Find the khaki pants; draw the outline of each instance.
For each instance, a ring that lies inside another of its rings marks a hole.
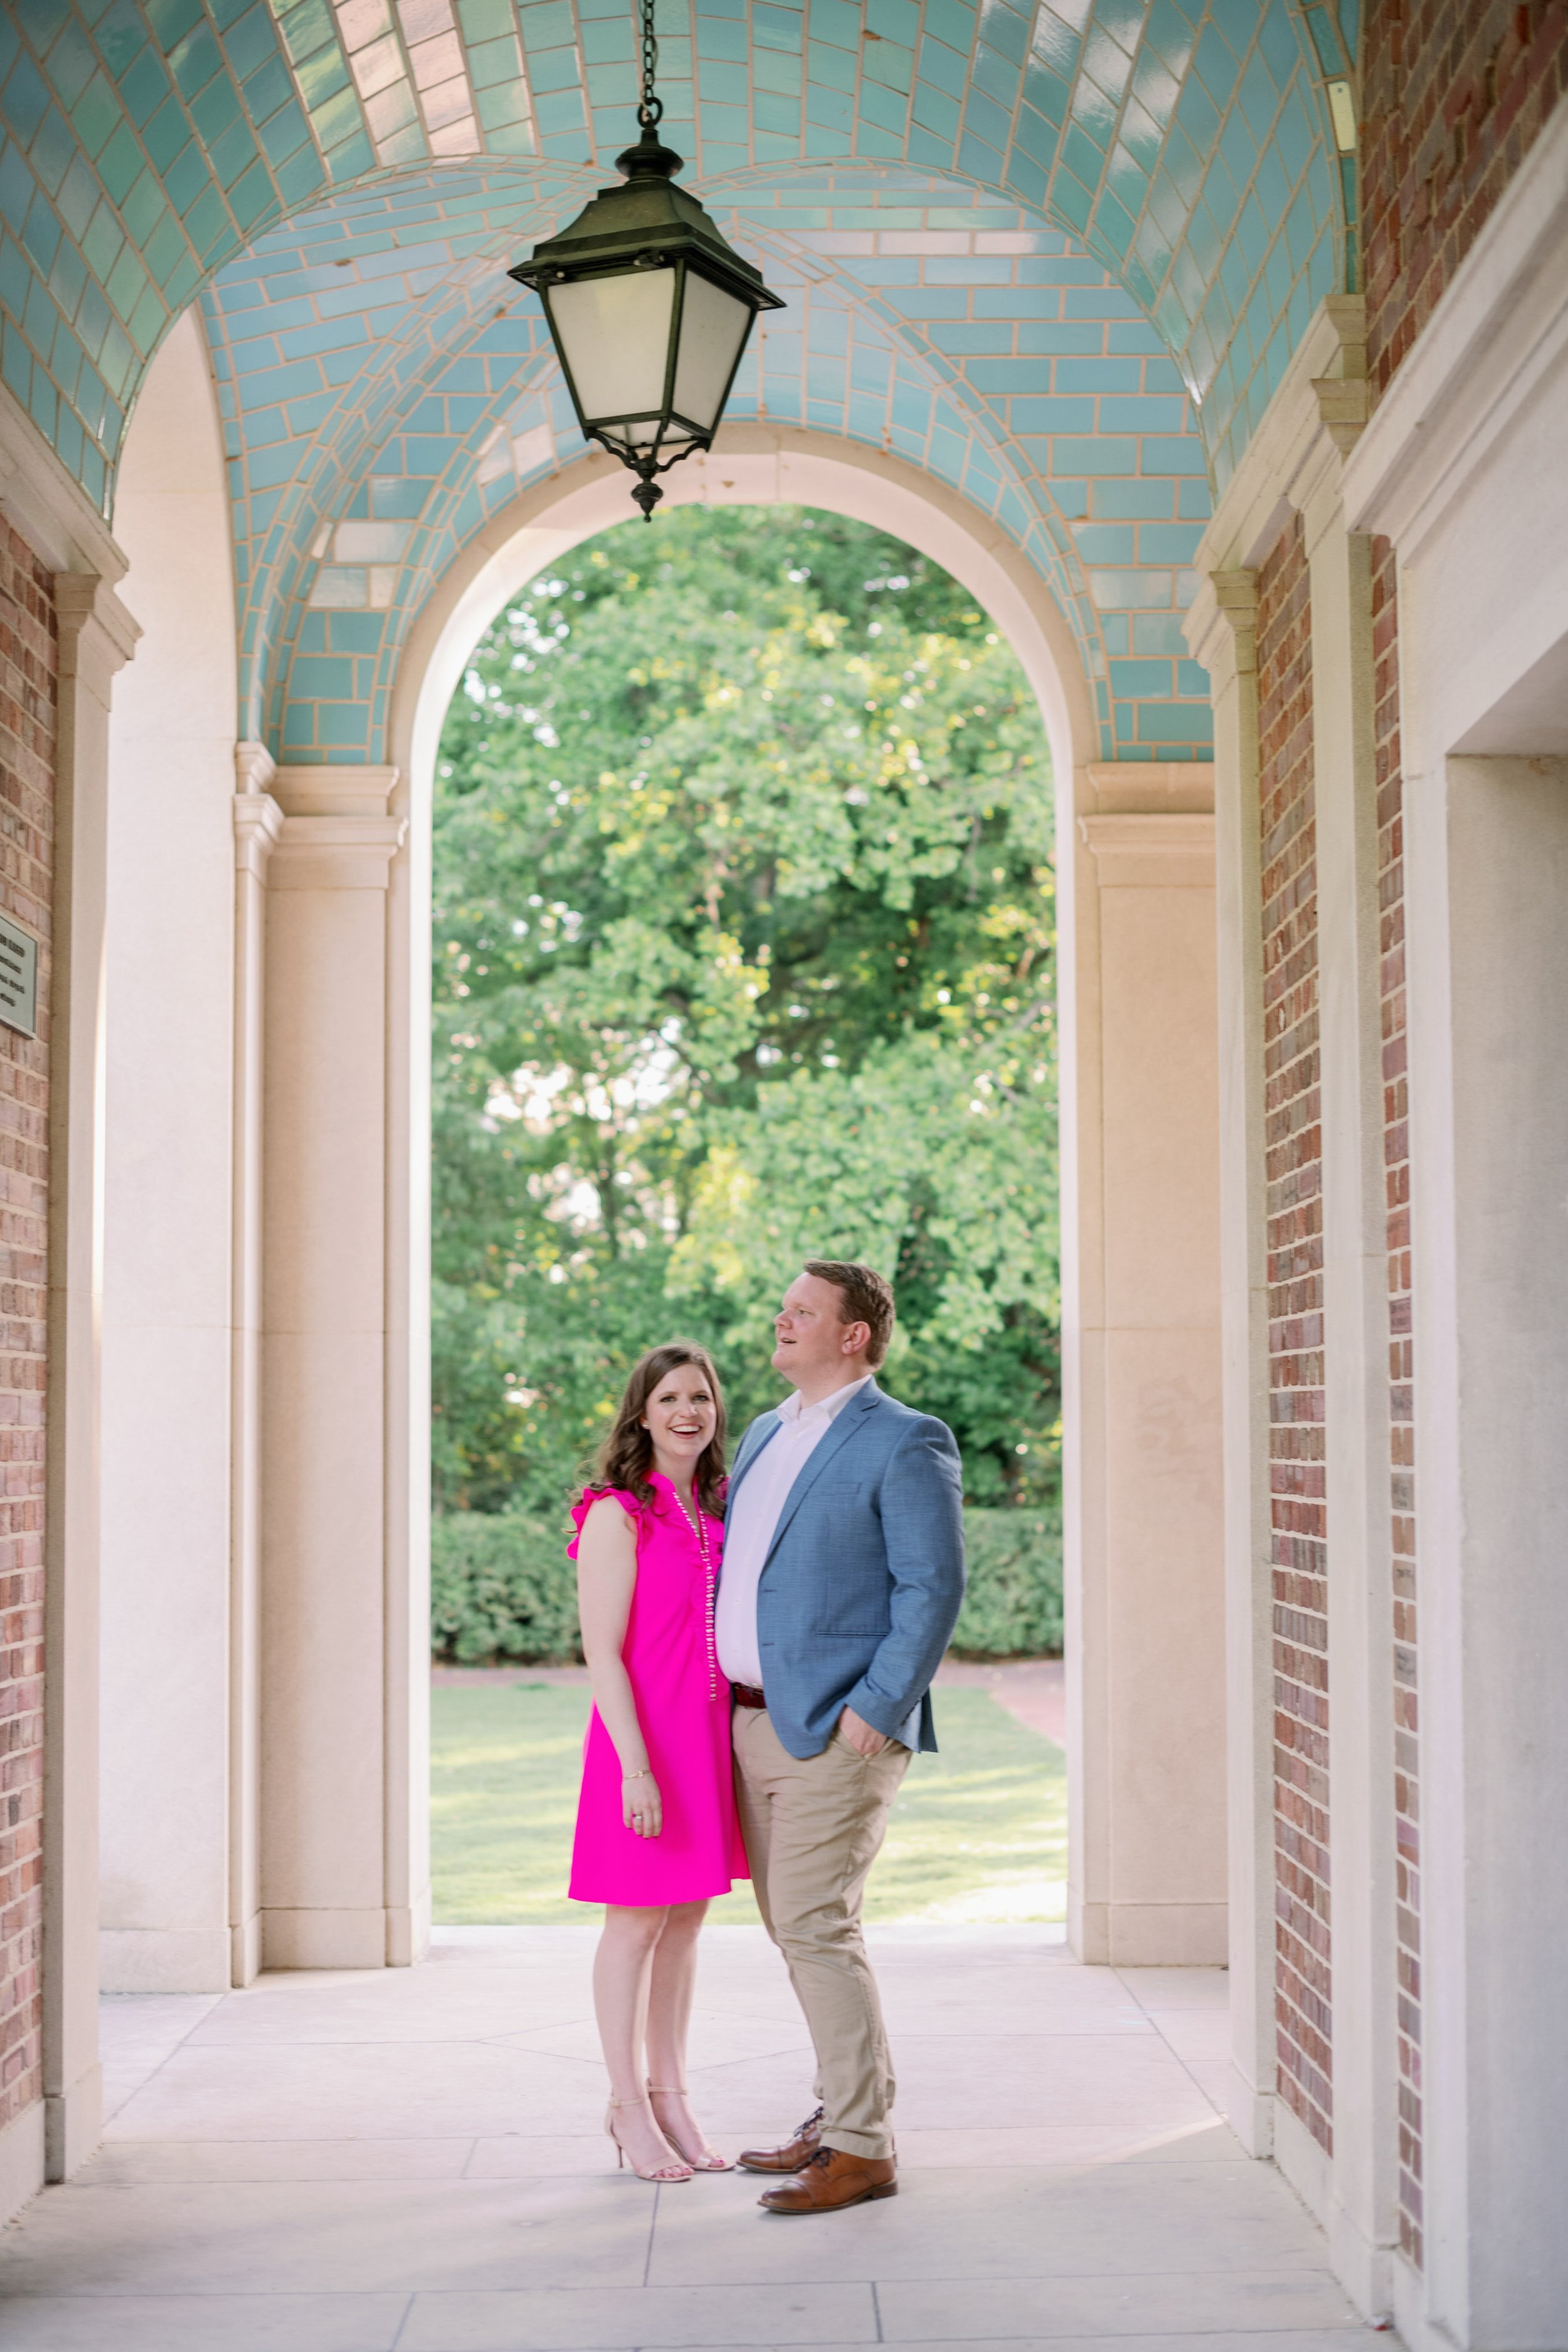
[[[783,1952],[817,2057],[816,2095],[824,2109],[823,2141],[843,2151],[880,2159],[894,2153],[889,2120],[896,2089],[878,1990],[864,1947],[859,1916],[866,1880],[885,1835],[888,1815],[910,1760],[910,1750],[894,1742],[873,1759],[863,1759],[836,1730],[826,1748],[810,1759],[795,1759],[784,1747],[764,1710],[736,1707],[732,1725],[738,1803],[757,1900],[768,1934]]]

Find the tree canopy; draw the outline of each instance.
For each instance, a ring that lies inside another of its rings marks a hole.
[[[738,1423],[777,1398],[767,1330],[780,1291],[807,1255],[866,1258],[894,1279],[900,1321],[886,1383],[956,1428],[973,1501],[1033,1500],[1053,1482],[1058,1403],[1053,872],[1048,761],[1037,709],[1014,655],[962,586],[908,546],[866,527],[811,509],[682,509],[593,540],[518,596],[477,648],[443,731],[436,807],[434,1135],[435,1479],[439,1507],[555,1508],[601,1433],[629,1363],[644,1346],[679,1333],[714,1348]]]

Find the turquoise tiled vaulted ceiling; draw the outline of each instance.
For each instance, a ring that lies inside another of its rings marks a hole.
[[[992,512],[1050,582],[1097,687],[1106,756],[1188,756],[1204,743],[1203,682],[1183,663],[1174,624],[1210,485],[1230,472],[1320,298],[1353,280],[1349,170],[1333,150],[1325,82],[1353,76],[1354,0],[1053,0],[1030,11],[1000,0],[658,0],[666,132],[689,158],[688,180],[785,296],[733,406],[900,450]],[[577,448],[533,300],[505,280],[506,263],[577,208],[627,137],[635,95],[631,0],[11,0],[0,26],[0,373],[95,501],[111,515],[113,464],[142,372],[172,319],[200,293],[230,432],[246,683],[242,725],[304,760],[375,756],[391,662],[429,583],[487,513]]]

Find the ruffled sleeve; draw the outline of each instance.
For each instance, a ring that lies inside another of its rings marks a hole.
[[[634,1522],[639,1523],[645,1515],[644,1507],[630,1491],[605,1487],[589,1486],[584,1488],[581,1499],[571,1507],[571,1517],[576,1533],[567,1546],[567,1557],[574,1560],[577,1559],[581,1532],[589,1511],[597,1500],[611,1498],[618,1500]]]

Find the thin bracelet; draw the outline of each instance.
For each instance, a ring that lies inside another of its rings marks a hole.
[[[637,1772],[623,1773],[623,1782],[644,1777],[652,1777],[650,1768],[641,1768]]]

